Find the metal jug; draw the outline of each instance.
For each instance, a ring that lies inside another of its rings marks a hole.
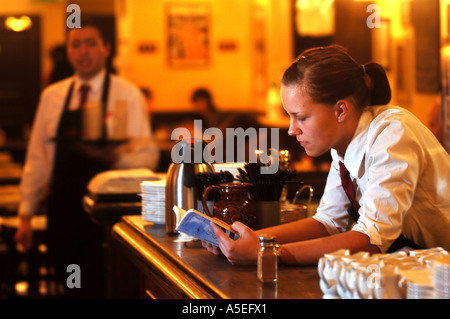
[[[202,173],[214,173],[214,168],[212,164],[204,162],[202,158],[201,163],[194,163],[194,152],[201,150],[202,154],[207,142],[197,139],[186,139],[178,142],[174,155],[175,146],[172,152],[172,159],[173,161],[169,167],[166,179],[166,227],[166,233],[177,233],[176,228],[176,219],[172,209],[174,205],[187,210],[193,208],[198,210],[198,200],[202,198],[202,194],[198,194],[197,188],[195,184],[195,175]],[[174,156],[179,156],[179,160],[175,161]]]

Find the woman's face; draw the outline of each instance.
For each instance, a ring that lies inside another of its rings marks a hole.
[[[297,85],[281,86],[281,98],[283,103],[283,107],[290,117],[290,125],[288,134],[295,137],[300,144],[305,150],[307,155],[313,157],[317,157],[327,152],[332,148],[336,148],[339,144],[340,138],[338,121],[336,115],[336,111],[335,107],[313,102],[309,96],[301,86]]]

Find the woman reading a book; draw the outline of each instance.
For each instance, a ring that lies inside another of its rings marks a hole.
[[[236,221],[231,227],[241,235],[237,240],[232,240],[216,226],[212,226],[219,240],[219,248],[203,243],[208,250],[216,254],[223,253],[232,264],[256,264],[259,243],[258,235],[265,233],[275,235],[280,246],[281,262],[287,264],[315,264],[324,254],[341,249],[348,249],[352,252],[365,251],[372,253],[382,253],[394,251],[406,246],[412,248],[427,248],[439,246],[450,251],[450,237],[447,233],[450,225],[450,157],[432,133],[412,114],[403,108],[387,105],[391,98],[391,89],[383,68],[375,63],[359,64],[339,45],[305,50],[285,72],[282,79],[281,96],[284,108],[290,117],[289,135],[294,136],[310,157],[317,157],[331,150],[332,162],[323,196],[315,216],[290,223],[255,231]]]

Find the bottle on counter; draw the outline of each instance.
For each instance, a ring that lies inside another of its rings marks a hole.
[[[276,243],[276,237],[271,235],[262,235],[259,237],[260,243],[260,248],[258,253],[257,266],[257,270],[258,280],[264,283],[277,282],[278,276],[278,246]]]

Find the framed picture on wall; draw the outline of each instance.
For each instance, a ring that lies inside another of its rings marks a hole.
[[[205,67],[209,65],[210,61],[210,5],[201,3],[172,3],[166,5],[167,33],[167,55],[168,65],[175,68],[196,67]]]

